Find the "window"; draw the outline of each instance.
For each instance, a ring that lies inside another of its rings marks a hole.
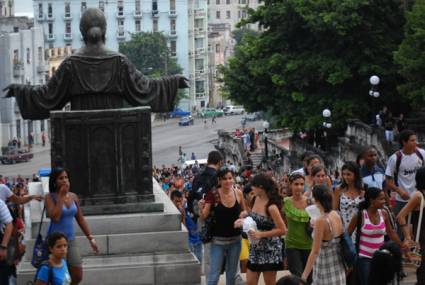
[[[195,59],[195,70],[198,71],[203,71],[204,69],[204,60],[202,59]]]
[[[220,11],[216,11],[216,19],[220,19]]]
[[[104,12],[105,4],[106,3],[102,0],[100,0],[99,3],[99,9],[103,12]]]
[[[48,17],[51,18],[53,16],[52,5],[51,3],[48,3]]]
[[[83,13],[87,8],[87,4],[84,0],[82,3],[81,1],[81,13]]]
[[[176,20],[175,19],[171,19],[170,22],[170,30],[172,31],[176,31]]]
[[[50,23],[48,25],[48,34],[51,35],[53,34],[53,25],[54,24]]]
[[[244,11],[243,9],[242,14],[242,18],[246,18],[247,16],[245,9]]]
[[[204,26],[203,21],[203,19],[195,19],[195,28],[198,28],[199,30],[203,30]]]
[[[195,88],[197,96],[203,97],[204,95],[205,90],[204,85],[204,81],[202,80],[197,81],[199,80],[195,81]]]
[[[70,34],[71,32],[71,22],[66,22],[65,33]]]
[[[62,55],[62,48],[58,48],[58,50],[57,51],[59,52],[57,52],[59,57]]]
[[[170,9],[171,11],[175,11],[176,9],[176,0],[170,0]]]
[[[173,40],[171,41],[170,42],[170,46],[171,56],[176,56],[176,42],[177,41]]]
[[[238,10],[238,18],[241,18],[241,12],[242,11]]]
[[[204,48],[204,43],[203,38],[196,38],[195,41],[195,48],[197,49]]]
[[[153,32],[158,32],[158,19],[154,18],[153,21]]]
[[[157,0],[153,0],[152,3],[152,12],[156,14],[157,12],[158,14],[158,4]]]
[[[220,53],[220,44],[216,44],[215,48],[215,52],[218,53]]]
[[[216,0],[216,5],[219,5],[220,4],[220,0]]]
[[[43,17],[43,4],[41,3],[39,3],[38,8],[38,17],[41,18]]]
[[[118,20],[118,27],[123,27],[124,25],[124,20]]]
[[[29,65],[31,62],[31,55],[30,48],[26,48],[26,61]]]
[[[246,4],[246,0],[239,0],[239,4],[244,4],[242,5]]]
[[[70,17],[71,13],[70,8],[70,3],[65,3],[65,17]]]
[[[228,4],[230,4],[230,0],[226,0],[226,4],[230,5]]]
[[[41,63],[43,60],[43,49],[42,47],[38,47],[38,59]]]
[[[226,11],[226,18],[229,19],[231,18],[231,11]]]
[[[118,14],[119,16],[123,16],[124,15],[123,0],[118,0],[117,2],[117,6]]]
[[[136,20],[135,23],[135,30],[136,32],[140,32],[141,30],[141,21],[140,20]]]

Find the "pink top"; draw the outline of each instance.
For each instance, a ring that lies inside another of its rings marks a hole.
[[[386,228],[384,219],[381,210],[378,210],[378,212],[380,219],[378,224],[376,225],[371,222],[368,215],[367,210],[363,210],[363,221],[364,219],[363,225],[361,229],[361,232],[359,244],[359,256],[368,258],[372,258],[375,251],[379,250],[379,249],[384,243],[384,236],[386,233]]]

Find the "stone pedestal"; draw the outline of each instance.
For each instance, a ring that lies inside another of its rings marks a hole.
[[[137,107],[133,108],[81,111],[59,111],[51,112],[51,147],[51,157],[52,167],[60,166],[69,169],[72,191],[78,194],[85,214],[94,214],[136,212],[154,212],[163,210],[161,205],[153,203],[154,199],[152,188],[151,120],[150,107]]]
[[[153,192],[156,202],[163,205],[163,212],[147,213],[121,214],[112,215],[106,214],[86,217],[87,222],[97,242],[100,251],[99,255],[94,255],[86,238],[75,221],[74,227],[76,231],[76,240],[80,252],[83,257],[83,280],[81,285],[93,285],[97,284],[108,285],[201,285],[201,265],[194,255],[188,249],[188,233],[186,229],[181,223],[181,216],[179,212],[155,180],[153,186]],[[35,270],[30,263],[40,220],[32,222],[31,237],[26,243],[27,247],[25,256],[17,269],[18,285],[26,285],[34,278]],[[43,228],[43,234],[47,231],[50,220],[45,218]]]

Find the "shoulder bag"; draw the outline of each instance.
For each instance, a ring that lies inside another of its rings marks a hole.
[[[38,233],[36,240],[34,244],[33,254],[32,258],[31,263],[35,268],[39,268],[42,263],[49,258],[49,255],[45,242],[41,233],[42,226],[46,208],[44,207],[42,212],[41,219],[39,226]]]
[[[217,205],[219,200],[219,195],[216,189],[212,190],[213,191],[214,199],[214,203],[212,207],[211,208],[209,216],[205,219],[204,224],[203,224],[199,233],[201,241],[204,243],[210,243],[213,237],[213,232],[216,221],[214,211],[215,206]]]

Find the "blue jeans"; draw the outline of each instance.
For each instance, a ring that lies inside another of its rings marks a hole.
[[[191,252],[195,255],[199,262],[202,264],[203,256],[203,244],[201,243],[197,244],[193,244],[189,243],[189,247]]]
[[[372,259],[363,257],[359,257],[357,261],[357,268],[356,268],[358,284],[364,285],[368,285],[368,281],[370,269],[370,264]]]
[[[210,268],[208,276],[208,285],[217,285],[219,280],[221,270],[224,262],[225,262],[226,280],[226,285],[234,285],[238,266],[239,266],[239,261],[241,249],[241,241],[237,240],[236,242],[229,244],[222,245],[220,244],[215,244],[213,241],[210,245]]]

